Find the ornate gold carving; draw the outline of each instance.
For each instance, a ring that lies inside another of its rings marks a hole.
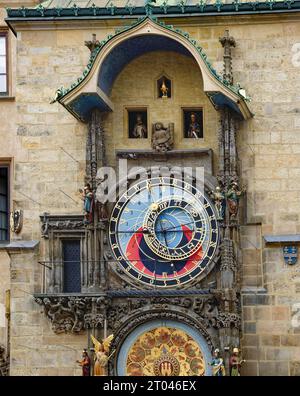
[[[205,365],[203,355],[200,347],[196,341],[188,334],[182,330],[168,327],[158,327],[142,334],[135,340],[128,353],[126,365],[127,371],[127,375],[132,376],[186,376],[194,375],[202,377],[205,373]]]

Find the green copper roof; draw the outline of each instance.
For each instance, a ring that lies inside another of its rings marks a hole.
[[[296,12],[300,12],[300,0],[292,0],[278,1],[274,0],[246,2],[238,0],[233,0],[232,4],[221,0],[181,0],[158,0],[152,2],[143,0],[48,0],[33,8],[27,8],[23,7],[16,9],[7,9],[8,23],[10,20],[29,19],[51,19],[98,18],[105,19],[129,16],[140,16],[151,13],[156,16],[174,16],[178,17],[195,16],[222,15],[237,15]]]

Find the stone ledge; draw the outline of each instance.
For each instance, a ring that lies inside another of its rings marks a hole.
[[[266,289],[263,287],[258,287],[244,286],[243,288],[242,286],[241,293],[242,295],[249,294],[267,294],[267,289]]]
[[[25,240],[15,240],[17,241],[12,241],[4,243],[0,243],[0,250],[14,251],[15,250],[33,250],[39,245],[39,241],[35,240],[23,241]]]
[[[120,158],[134,159],[150,157],[151,158],[156,158],[160,159],[167,158],[178,157],[186,155],[203,156],[203,155],[212,156],[212,150],[207,148],[200,148],[198,149],[191,149],[179,150],[177,149],[168,151],[161,153],[156,151],[152,149],[136,149],[122,150],[120,149],[116,150],[116,156]]]
[[[0,101],[15,101],[15,96],[10,96],[0,95]]]
[[[285,235],[264,235],[264,237],[263,237],[266,243],[274,244],[275,243],[300,243],[300,234],[287,234]]]

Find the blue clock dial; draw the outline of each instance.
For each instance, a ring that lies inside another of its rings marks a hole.
[[[158,177],[141,181],[130,187],[126,193],[122,195],[113,210],[110,222],[110,230],[109,234],[111,246],[117,261],[130,276],[145,284],[163,287],[170,287],[187,283],[202,274],[212,261],[218,246],[219,231],[215,214],[211,204],[203,194],[191,185],[180,180],[166,177]]]

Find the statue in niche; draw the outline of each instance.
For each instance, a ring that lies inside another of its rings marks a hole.
[[[223,358],[220,357],[220,353],[219,349],[215,349],[213,354],[213,358],[211,363],[209,364],[212,366],[213,376],[224,376],[226,375],[225,370],[224,362]]]
[[[217,211],[217,218],[218,220],[222,220],[224,219],[226,203],[225,196],[221,190],[221,189],[218,185],[215,190],[216,191],[211,191],[211,196],[214,202],[216,211]]]
[[[157,80],[157,96],[162,99],[171,98],[171,88],[172,90],[171,84],[171,80],[166,77],[167,76],[163,76]]]
[[[228,190],[226,195],[228,206],[229,213],[231,221],[232,220],[236,220],[238,212],[239,206],[239,201],[242,194],[245,193],[245,188],[239,189],[238,184],[239,183],[233,182],[232,181],[231,185]]]
[[[114,353],[116,351],[113,351],[109,356],[109,353],[110,345],[114,337],[112,334],[111,335],[104,339],[103,339],[102,343],[99,341],[92,335],[91,336],[92,341],[94,345],[95,357],[94,372],[94,376],[106,376],[108,375],[107,370],[107,368],[109,360]]]
[[[89,224],[93,221],[94,203],[94,194],[89,183],[87,183],[82,191],[82,189],[78,190],[82,195],[82,199],[84,202],[84,210],[85,222]]]
[[[78,363],[82,368],[82,376],[90,376],[90,374],[91,362],[86,349],[84,349],[82,353],[82,360],[77,360],[76,363]]]
[[[129,118],[130,118],[133,116],[131,115],[135,116],[135,123],[133,129],[129,135],[129,137],[134,138],[147,138],[147,128],[143,119],[146,116],[141,113],[131,112],[130,111]],[[144,113],[148,114],[145,112],[144,112]],[[130,123],[130,119],[129,120]]]
[[[172,150],[173,146],[173,144],[174,124],[170,123],[167,128],[160,122],[156,122],[153,126],[152,137],[152,148],[158,152],[162,152],[160,153],[166,152]]]
[[[230,376],[241,376],[241,367],[245,360],[239,358],[239,349],[235,347],[233,350],[231,357],[230,355],[229,364]]]
[[[163,80],[160,90],[162,94],[162,98],[167,98],[168,96],[168,87],[166,85],[164,80]]]
[[[22,229],[23,223],[23,210],[14,210],[11,214],[10,218],[10,222],[11,230],[12,231],[17,234],[18,232],[19,234]]]

